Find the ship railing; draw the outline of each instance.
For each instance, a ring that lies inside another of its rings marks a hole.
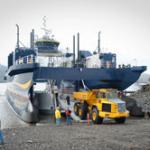
[[[123,64],[119,64],[118,67],[119,68],[131,68],[131,64],[126,64],[128,65]]]
[[[16,64],[30,64],[38,62],[37,61],[36,56],[34,55],[27,55],[29,56],[22,57],[17,60],[16,59]]]

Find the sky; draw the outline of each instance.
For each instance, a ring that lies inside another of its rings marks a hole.
[[[7,65],[7,57],[10,52],[13,51],[16,45],[16,24],[19,24],[20,28],[20,40],[25,46],[29,46],[29,34],[32,28],[34,28],[36,35],[42,35],[42,30],[41,30],[43,22],[42,19],[45,15],[47,19],[47,28],[51,30],[55,37],[60,43],[59,49],[65,49],[68,47],[72,52],[72,43],[73,35],[76,35],[78,31],[80,34],[80,49],[90,50],[92,53],[97,47],[97,35],[100,30],[101,32],[101,52],[111,52],[117,54],[117,63],[120,64],[145,65],[148,66],[148,71],[150,74],[150,62],[149,58],[150,44],[150,0],[0,0],[0,64]]]

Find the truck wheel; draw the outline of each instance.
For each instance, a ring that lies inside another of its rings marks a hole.
[[[87,103],[83,103],[79,109],[79,115],[81,119],[81,120],[85,120],[87,117],[88,108],[88,104]]]
[[[103,118],[99,117],[99,112],[97,108],[95,106],[92,110],[92,120],[94,124],[101,124],[103,122]]]
[[[74,112],[78,117],[79,113],[79,105],[80,104],[76,103],[74,105]]]
[[[115,119],[116,123],[122,124],[120,123],[125,123],[126,119],[126,117],[120,117],[122,118],[117,118]]]

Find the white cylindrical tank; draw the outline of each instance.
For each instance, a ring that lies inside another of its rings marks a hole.
[[[90,56],[86,58],[86,67],[89,68],[100,68],[101,67],[101,63],[99,58],[99,54],[95,54],[95,55]]]

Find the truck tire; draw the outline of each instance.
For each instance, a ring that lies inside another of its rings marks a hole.
[[[150,119],[150,112],[148,112],[148,116]]]
[[[88,108],[88,104],[84,102],[85,103],[81,104],[81,107],[79,109],[79,115],[81,120],[86,120],[87,118]]]
[[[103,120],[103,118],[99,117],[99,112],[97,108],[98,107],[93,107],[92,112],[92,120],[94,124],[102,124]]]
[[[126,117],[120,117],[122,118],[117,118],[115,119],[116,123],[122,124],[120,123],[125,123],[126,119]]]
[[[74,106],[74,112],[78,117],[79,113],[79,106],[80,104],[79,103],[75,103]]]

